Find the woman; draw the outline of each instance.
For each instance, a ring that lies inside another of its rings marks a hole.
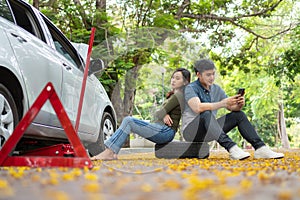
[[[184,86],[190,82],[190,73],[187,69],[183,68],[178,68],[173,73],[171,79],[171,85],[172,91],[168,93],[167,98],[161,109],[157,111],[154,115],[154,119],[153,123],[150,123],[128,116],[124,118],[120,126],[112,136],[105,143],[106,149],[99,154],[91,158],[91,160],[112,160],[117,159],[117,155],[125,142],[127,137],[131,132],[139,135],[155,143],[160,143],[158,144],[166,143],[172,141],[178,128],[180,119],[184,104],[183,91]]]

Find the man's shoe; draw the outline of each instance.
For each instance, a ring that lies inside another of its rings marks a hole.
[[[254,152],[254,158],[259,159],[259,158],[270,159],[274,158],[275,159],[283,158],[284,156],[284,154],[283,153],[279,153],[272,151],[269,147],[265,146],[263,146],[259,148]]]
[[[229,149],[230,157],[231,159],[236,160],[243,160],[251,156],[250,155],[249,153],[244,151],[236,145],[235,145]]]

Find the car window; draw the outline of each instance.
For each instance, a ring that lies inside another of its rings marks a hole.
[[[25,4],[22,4],[16,1],[10,1],[10,3],[17,25],[21,27],[30,33],[34,35],[45,42],[45,39],[43,34],[41,34],[41,29],[40,27],[37,19],[33,12],[29,6]]]
[[[0,16],[3,17],[12,22],[14,22],[14,20],[9,7],[6,1],[7,0],[0,0]]]
[[[77,52],[74,48],[70,43],[62,34],[48,19],[44,17],[44,20],[49,30],[53,40],[54,41],[55,49],[68,60],[74,64],[77,68],[82,69],[82,63],[79,57]]]

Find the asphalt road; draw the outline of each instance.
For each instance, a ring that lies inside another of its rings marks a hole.
[[[300,150],[279,150],[286,155],[284,159],[274,160],[261,160],[253,159],[253,151],[247,150],[252,154],[251,158],[241,161],[235,161],[229,160],[227,151],[212,151],[208,159],[158,159],[154,157],[153,149],[149,149],[123,149],[119,156],[119,160],[113,161],[94,161],[94,169],[60,168],[52,168],[4,167],[0,168],[0,199],[18,200],[47,199],[65,200],[72,199],[128,199],[132,200],[163,199],[217,199],[270,200],[296,200],[300,199],[300,172],[299,168],[300,154]]]

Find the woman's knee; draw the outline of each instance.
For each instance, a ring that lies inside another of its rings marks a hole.
[[[120,127],[124,127],[131,124],[132,121],[133,123],[133,117],[129,116],[125,116],[127,117],[124,117],[120,126]]]
[[[132,122],[132,117],[131,116],[127,116],[123,118],[123,122],[126,123],[130,122],[131,120]]]

